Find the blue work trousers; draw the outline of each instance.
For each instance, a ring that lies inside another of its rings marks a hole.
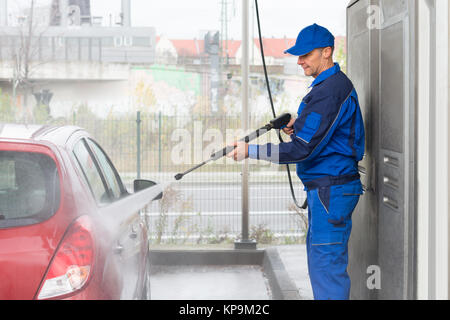
[[[362,193],[362,187],[359,179],[346,184],[321,187],[307,191],[308,207],[308,229],[306,242],[309,274],[315,300],[348,300],[350,293],[350,279],[347,272],[348,258],[348,243],[352,227],[352,214]]]

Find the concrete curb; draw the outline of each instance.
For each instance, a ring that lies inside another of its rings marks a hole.
[[[298,289],[296,285],[287,272],[283,263],[276,248],[267,248],[265,251],[265,255],[263,265],[264,272],[269,280],[269,282],[274,300],[301,300]]]
[[[289,276],[280,258],[276,248],[266,248],[268,249],[246,250],[150,250],[150,264],[156,266],[204,265],[254,265],[261,266],[266,277],[267,277],[272,294],[273,300],[301,300],[298,289],[293,281]]]

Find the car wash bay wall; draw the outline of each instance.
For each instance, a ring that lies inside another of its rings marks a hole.
[[[355,211],[352,237],[350,241],[350,260],[349,271],[352,281],[351,298],[359,299],[448,299],[449,285],[449,166],[449,16],[449,2],[444,0],[397,0],[357,0],[349,2],[347,13],[348,37],[348,73],[358,91],[366,129],[366,154],[359,167],[366,192]],[[377,271],[379,278],[372,277]]]
[[[417,141],[416,166],[417,170],[416,213],[417,226],[416,231],[416,297],[420,299],[448,299],[448,293],[448,176],[448,143],[449,139],[448,120],[448,43],[449,39],[448,26],[448,1],[436,0],[416,1],[416,19],[417,23],[416,34],[417,61],[416,65],[417,71],[416,83],[417,103],[416,107],[417,113]]]
[[[364,159],[360,163],[360,171],[365,192],[353,215],[353,230],[349,246],[349,271],[352,282],[351,299],[408,299],[414,297],[415,254],[414,249],[415,211],[414,192],[415,171],[414,167],[415,147],[415,105],[414,82],[415,76],[414,1],[360,0],[350,2],[347,11],[348,64],[348,74],[357,90],[365,124],[366,134],[366,151]]]

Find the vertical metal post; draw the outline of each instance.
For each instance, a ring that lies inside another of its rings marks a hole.
[[[8,25],[8,18],[7,9],[8,5],[7,4],[7,0],[0,0],[0,27],[4,27]]]
[[[242,62],[241,60],[242,71],[242,128],[244,132],[248,132],[248,84],[249,66],[248,62],[249,54],[248,23],[249,4],[249,0],[243,0],[242,21],[242,44],[243,48],[242,53]],[[245,160],[242,167],[242,240],[244,241],[248,240],[249,222],[248,216],[249,212],[248,207],[248,161]]]
[[[131,7],[130,0],[123,0],[121,1],[122,17],[122,26],[125,27],[131,27]]]
[[[68,0],[59,0],[59,7],[61,18],[60,22],[60,26],[62,26],[64,27],[68,25],[68,21],[69,5]]]
[[[433,77],[435,77],[433,91],[435,107],[433,123],[429,126],[434,130],[436,150],[432,160],[431,166],[437,168],[435,178],[433,182],[436,193],[432,196],[435,203],[435,211],[434,226],[429,233],[430,237],[434,237],[435,249],[435,261],[432,262],[433,268],[430,268],[429,272],[435,274],[435,286],[433,295],[433,299],[438,299],[447,300],[449,297],[449,282],[448,253],[449,245],[448,214],[449,210],[448,193],[449,188],[448,173],[449,173],[448,162],[449,131],[448,126],[449,76],[448,72],[449,66],[449,54],[448,50],[449,42],[449,5],[448,1],[440,0],[435,1],[434,17],[435,19],[433,28],[435,33],[432,56],[434,67]]]
[[[162,115],[161,111],[159,111],[158,126],[158,166],[159,172],[163,171],[162,170],[162,130]]]
[[[242,125],[244,132],[248,132],[248,119],[249,115],[248,111],[249,89],[248,81],[249,75],[249,20],[248,22],[249,14],[249,0],[242,0],[242,57],[241,61],[242,75]],[[235,242],[235,249],[256,249],[256,242],[249,239],[249,218],[248,195],[248,160],[245,160],[242,167],[242,236],[241,240]]]
[[[140,111],[137,111],[137,121],[136,119],[137,125],[137,179],[140,179],[141,177],[141,143],[140,139],[141,125],[141,118]]]

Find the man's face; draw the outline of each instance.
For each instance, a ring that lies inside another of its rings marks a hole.
[[[329,53],[324,51],[326,50],[322,48],[318,48],[305,55],[299,56],[297,64],[302,67],[306,76],[311,76],[315,78],[323,71],[324,71],[324,67],[328,64],[329,55],[326,54]]]

